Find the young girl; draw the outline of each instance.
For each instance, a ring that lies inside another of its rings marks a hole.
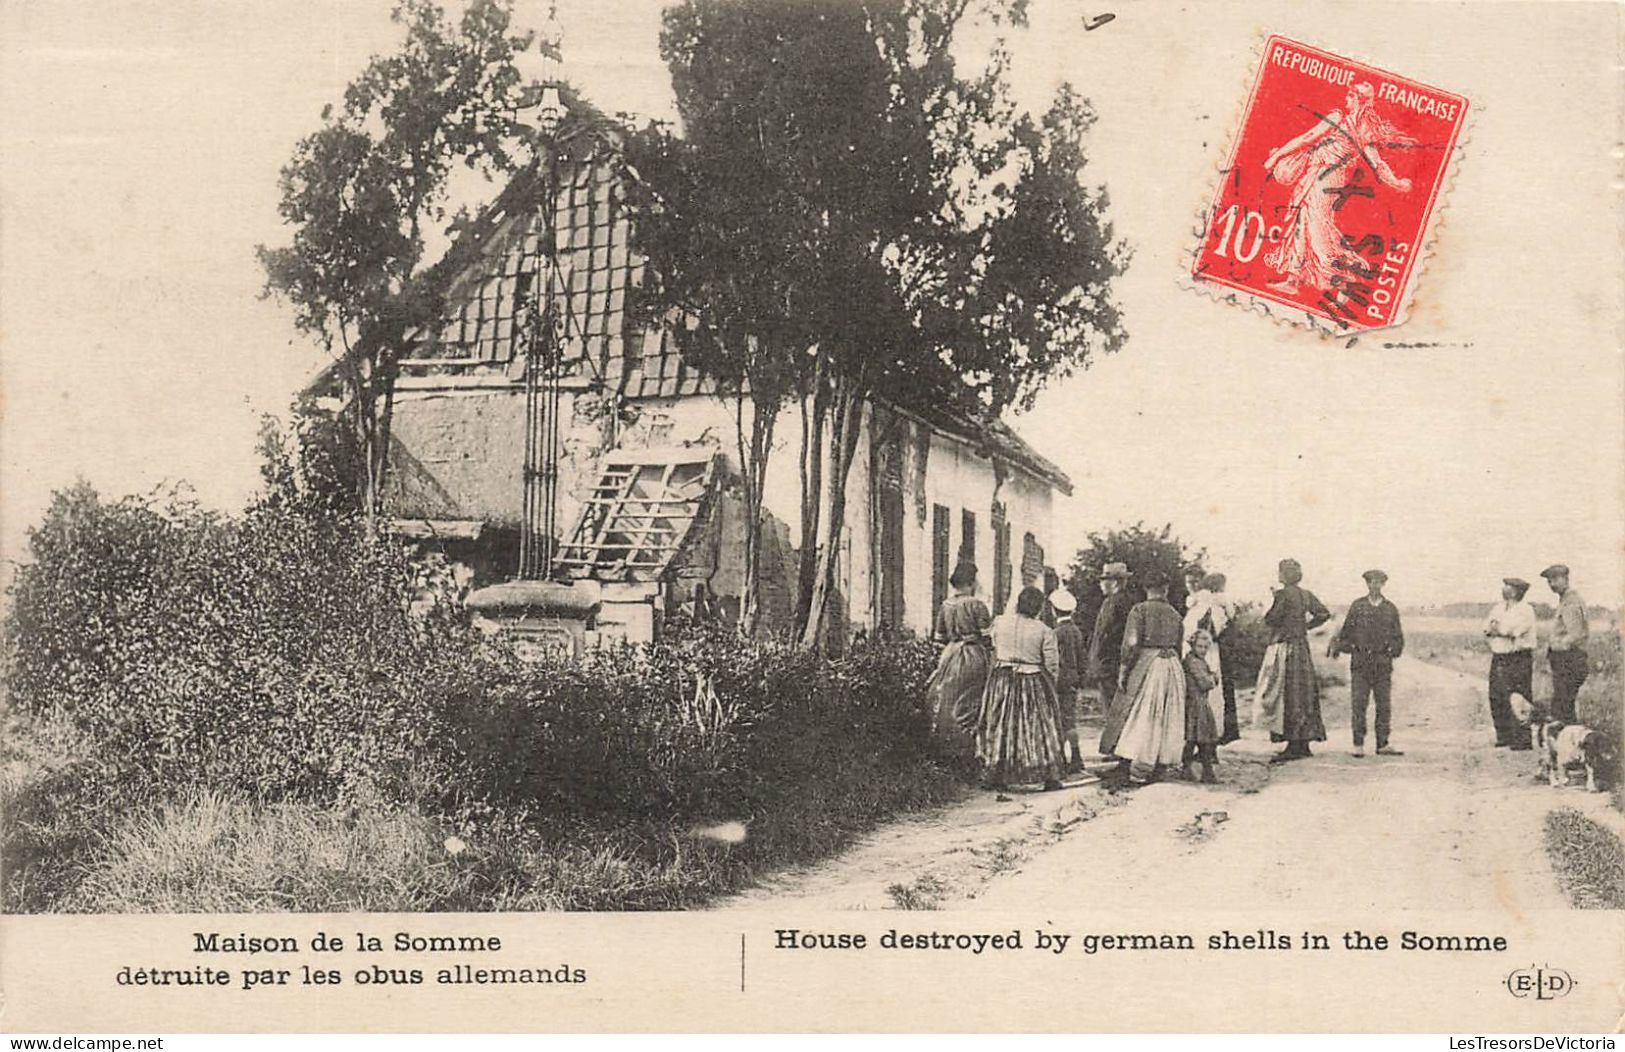
[[[1217,680],[1206,660],[1213,645],[1212,635],[1205,629],[1199,629],[1189,638],[1189,649],[1183,660],[1186,693],[1185,716],[1185,745],[1183,755],[1183,775],[1188,780],[1194,780],[1193,760],[1199,758],[1202,765],[1201,782],[1211,785],[1217,781],[1213,766],[1219,733],[1209,699]]]

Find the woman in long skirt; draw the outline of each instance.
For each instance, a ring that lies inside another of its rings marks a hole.
[[[977,733],[977,752],[983,763],[985,784],[992,789],[1013,782],[1043,781],[1045,789],[1059,789],[1063,754],[1059,706],[1054,684],[1059,673],[1059,656],[1054,632],[1039,619],[1046,601],[1043,592],[1028,586],[1018,596],[1015,612],[1003,614],[993,622],[994,663],[983,698]]]
[[[993,618],[986,604],[974,595],[978,575],[974,564],[961,563],[949,578],[956,594],[943,602],[937,614],[934,637],[946,644],[927,687],[933,702],[933,730],[947,756],[973,765],[975,751],[974,730],[979,720],[981,700],[987,684],[990,662],[988,634]]]
[[[1141,781],[1156,779],[1167,765],[1181,763],[1185,744],[1185,673],[1179,657],[1182,628],[1181,616],[1167,600],[1168,578],[1155,570],[1144,578],[1148,598],[1130,611],[1123,638],[1120,686],[1107,718],[1100,745],[1101,752],[1122,760],[1122,772]]]
[[[1302,568],[1294,559],[1281,560],[1278,569],[1280,584],[1264,620],[1271,630],[1271,642],[1266,650],[1255,693],[1255,723],[1269,728],[1272,741],[1287,743],[1286,748],[1275,757],[1275,761],[1287,761],[1311,756],[1309,742],[1327,740],[1320,709],[1318,683],[1306,634],[1332,618],[1329,611],[1314,594],[1300,587]]]

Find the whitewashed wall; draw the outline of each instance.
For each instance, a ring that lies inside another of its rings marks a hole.
[[[950,509],[950,568],[961,547],[963,509],[976,516],[975,560],[980,572],[979,592],[992,604],[994,541],[992,507],[995,498],[1005,502],[1010,530],[1011,596],[1019,592],[1023,534],[1031,531],[1044,548],[1047,563],[1061,565],[1052,525],[1052,486],[1016,468],[1008,468],[1000,485],[993,464],[960,439],[931,430],[923,484],[924,516],[920,516],[914,420],[905,419],[903,540],[905,624],[921,634],[929,632],[932,612],[932,504]],[[477,518],[512,523],[518,519],[523,399],[507,384],[475,389],[438,389],[422,379],[399,399],[395,429],[397,438],[434,483],[421,494],[402,494],[393,512],[405,516]],[[619,443],[629,448],[702,444],[716,448],[731,475],[739,470],[733,401],[713,395],[635,401],[631,421],[620,426]],[[872,412],[865,412],[858,449],[847,483],[847,512],[837,534],[843,556],[838,577],[854,627],[874,627],[876,587],[874,559],[876,518],[870,505]],[[585,411],[590,396],[567,393],[564,400],[573,417],[563,434],[566,459],[561,463],[559,525],[566,535],[575,522],[582,496],[596,484],[602,420]],[[785,408],[777,423],[764,499],[765,510],[783,524],[792,546],[800,547],[800,407]],[[718,591],[738,577],[737,566],[720,570]],[[724,540],[738,537],[738,522],[723,523]],[[828,522],[819,540],[828,540]]]

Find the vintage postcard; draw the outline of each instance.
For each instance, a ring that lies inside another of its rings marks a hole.
[[[1625,866],[1620,609],[1625,605],[1625,230],[1621,7],[1602,3],[1083,2],[1075,0],[176,0],[156,6],[86,0],[0,5],[0,529],[4,700],[0,774],[0,1025],[8,1034],[638,1031],[1300,1032],[1612,1035],[1625,1017]]]

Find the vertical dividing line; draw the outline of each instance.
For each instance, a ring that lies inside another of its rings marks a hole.
[[[746,956],[746,937],[744,933],[741,933],[740,940],[740,988],[741,992],[745,992],[746,982]]]

